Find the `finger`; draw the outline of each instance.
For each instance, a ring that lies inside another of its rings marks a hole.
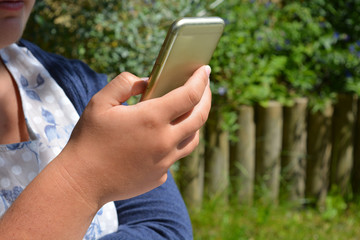
[[[132,96],[140,94],[145,90],[147,85],[147,81],[139,78],[132,74],[127,72],[123,72],[116,77],[112,80],[100,91],[96,95],[97,98],[101,98],[103,103],[112,106],[120,105],[126,101]]]
[[[185,157],[195,150],[194,149],[198,146],[200,139],[200,135],[199,130],[192,135],[182,141],[168,154],[167,158],[164,163],[165,168],[170,168],[174,163],[180,159]]]
[[[165,108],[169,122],[173,121],[182,115],[188,112],[198,104],[201,99],[208,82],[210,71],[210,66],[203,66],[196,71],[189,79],[184,86],[182,86],[174,90],[160,98],[158,98],[159,102],[159,106]]]
[[[177,145],[177,150],[182,150],[186,148],[186,146],[187,146],[196,138],[199,131],[197,131],[195,132],[186,138]]]
[[[209,86],[208,85],[201,100],[198,105],[195,106],[193,110],[189,113],[187,113],[177,119],[175,123],[173,123],[173,134],[176,135],[180,136],[180,139],[185,139],[192,135],[192,134],[203,126],[207,120],[211,107],[211,91]]]
[[[198,145],[200,140],[200,136],[199,131],[196,131],[196,132],[181,142],[177,147],[177,159],[180,159],[185,157],[194,151]]]

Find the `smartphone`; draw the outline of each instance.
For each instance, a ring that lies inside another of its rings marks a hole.
[[[148,87],[142,96],[141,101],[150,99],[160,97],[172,90],[183,85],[199,67],[208,64],[219,41],[225,26],[224,21],[218,17],[191,17],[187,18],[181,18],[175,21],[170,27],[149,77]]]

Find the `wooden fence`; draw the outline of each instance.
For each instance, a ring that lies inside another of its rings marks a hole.
[[[323,206],[329,189],[337,189],[338,193],[344,195],[351,192],[356,195],[360,195],[360,111],[356,111],[360,106],[357,97],[350,95],[339,95],[337,103],[333,105],[328,105],[324,111],[315,112],[309,111],[307,99],[297,98],[293,107],[284,107],[277,102],[270,102],[267,107],[240,106],[238,112],[238,119],[239,129],[236,134],[239,141],[234,143],[229,141],[228,134],[221,129],[221,117],[216,111],[212,111],[202,133],[202,140],[200,145],[193,154],[180,161],[178,169],[175,173],[175,177],[187,205],[191,208],[200,208],[204,198],[220,197],[226,200],[230,198],[235,199],[241,204],[252,204],[255,198],[277,204],[280,198],[298,204],[309,203],[319,207]]]

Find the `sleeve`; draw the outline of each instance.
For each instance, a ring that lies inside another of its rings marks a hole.
[[[170,172],[169,171],[167,181],[159,187],[147,193],[131,199],[115,202],[118,214],[119,226],[117,232],[103,237],[102,240],[113,240],[128,239],[149,240],[153,239],[160,240],[166,240],[170,239],[175,240],[184,240],[193,239],[191,222],[184,202]]]

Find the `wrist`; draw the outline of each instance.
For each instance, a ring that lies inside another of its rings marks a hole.
[[[101,201],[101,196],[96,185],[96,182],[92,181],[94,179],[93,175],[86,166],[81,165],[80,158],[76,154],[76,152],[72,151],[67,148],[65,148],[52,162],[50,167],[55,168],[56,176],[58,182],[61,187],[66,189],[69,193],[71,195],[77,198],[77,201],[81,202],[89,207],[89,211],[97,213],[96,212],[106,203]]]

